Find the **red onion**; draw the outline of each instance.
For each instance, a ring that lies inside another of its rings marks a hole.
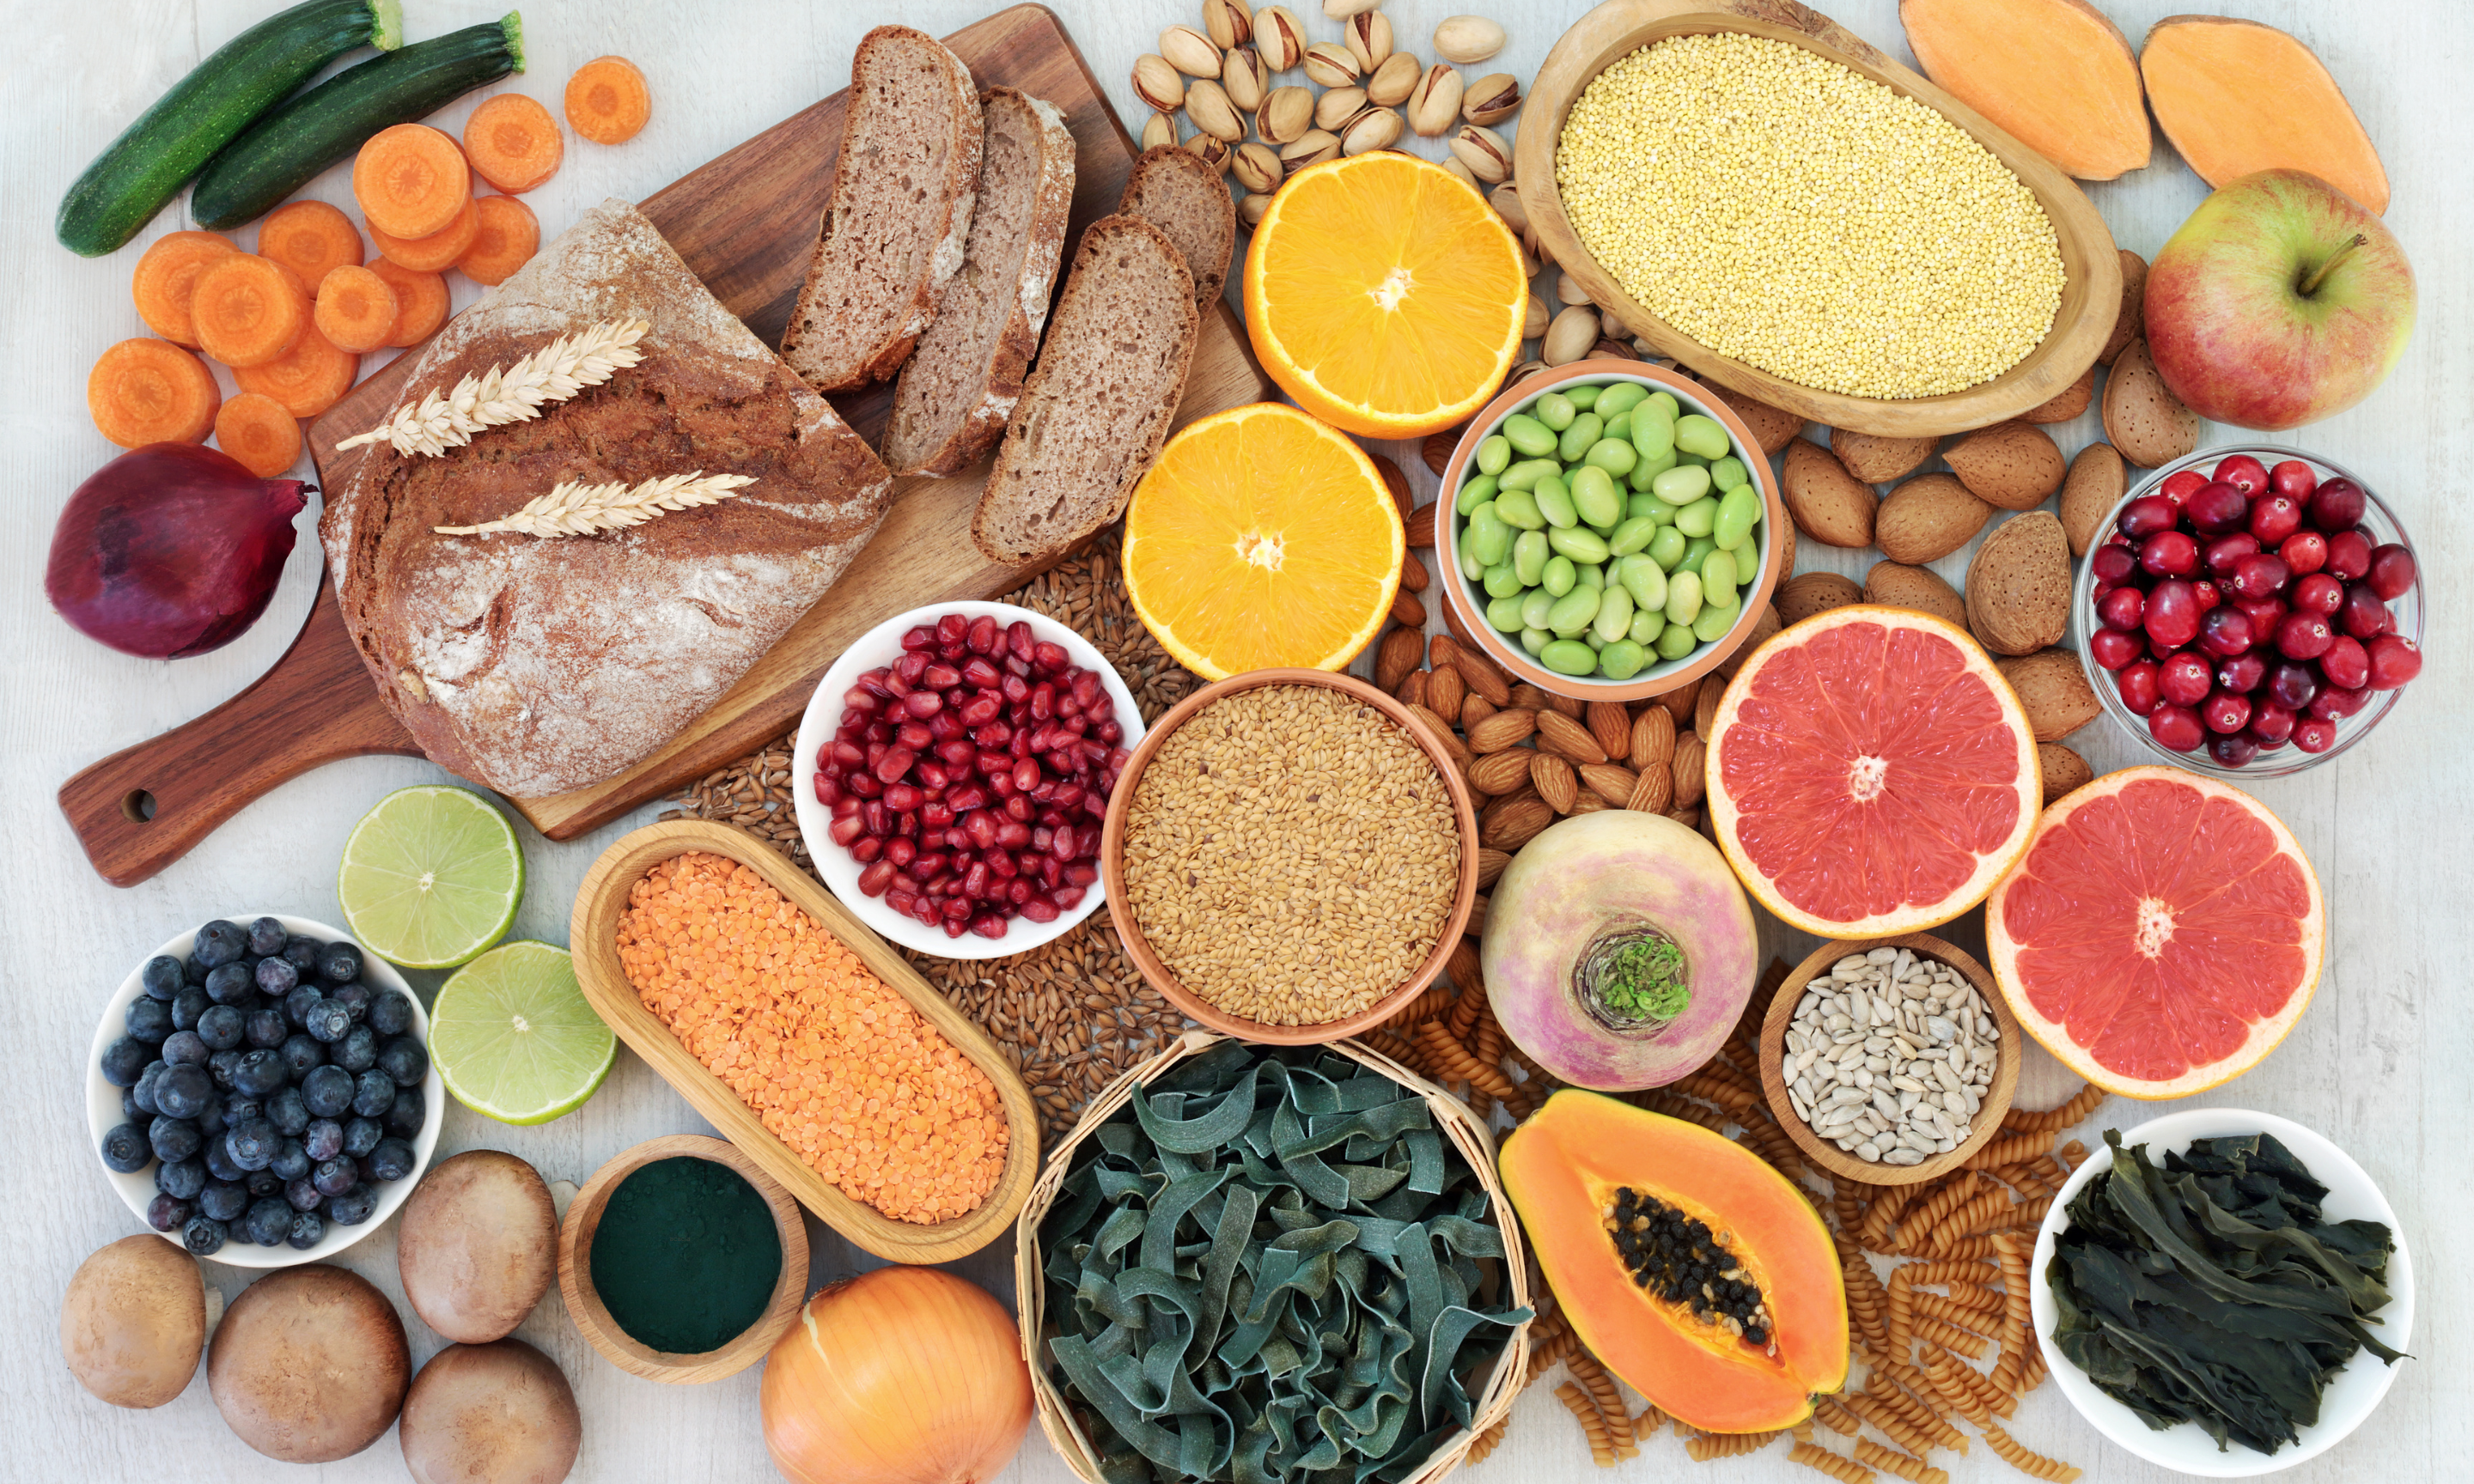
[[[313,487],[295,479],[257,479],[229,455],[195,443],[166,442],[139,447],[105,465],[74,492],[58,522],[46,570],[46,592],[55,609],[78,630],[109,647],[143,658],[180,658],[212,651],[241,634],[263,613],[296,540],[293,521]]]

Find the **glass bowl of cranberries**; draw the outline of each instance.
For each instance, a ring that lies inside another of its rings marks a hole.
[[[1023,952],[1055,939],[1090,916],[1104,900],[1097,858],[1108,796],[1145,729],[1131,695],[1107,661],[1072,629],[1027,609],[988,602],[953,602],[900,614],[856,640],[823,677],[803,718],[795,744],[796,803],[800,830],[824,883],[873,931],[904,946],[947,958],[996,958]]]
[[[2099,703],[2172,764],[2229,778],[2289,776],[2341,754],[2367,734],[2420,671],[2423,605],[2413,546],[2394,515],[2356,476],[2329,460],[2279,445],[2230,445],[2205,450],[2158,469],[2108,513],[2076,576],[2073,616]]]

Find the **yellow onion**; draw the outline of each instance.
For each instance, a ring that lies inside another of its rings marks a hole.
[[[1001,1472],[1018,1449],[1032,1411],[1031,1387],[1012,1318],[991,1295],[968,1281],[935,1269],[895,1266],[819,1289],[767,1357],[760,1402],[767,1448],[780,1472],[797,1484],[983,1484]]]

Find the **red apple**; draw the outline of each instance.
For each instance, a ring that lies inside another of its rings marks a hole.
[[[2152,361],[2170,391],[2205,419],[2253,429],[2281,430],[2332,416],[2356,404],[2385,379],[2400,358],[2413,325],[2416,299],[2413,274],[2401,247],[2383,222],[2335,187],[2302,171],[2276,169],[2241,177],[2214,192],[2169,240],[2150,267],[2144,299],[2146,333]]]

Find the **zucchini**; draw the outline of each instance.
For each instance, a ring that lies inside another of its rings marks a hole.
[[[365,44],[391,51],[401,43],[400,0],[304,0],[247,30],[219,49],[163,95],[90,164],[64,195],[55,223],[61,244],[86,257],[111,252],[129,241],[223,147],[335,58]]]
[[[520,14],[512,11],[497,22],[476,25],[367,60],[301,93],[256,122],[210,161],[193,190],[190,209],[201,227],[220,230],[239,226],[274,207],[325,169],[355,153],[369,138],[388,127],[424,118],[467,92],[524,68]]]

